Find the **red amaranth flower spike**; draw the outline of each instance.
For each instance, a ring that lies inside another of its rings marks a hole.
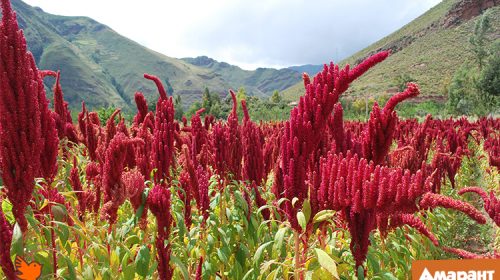
[[[101,200],[102,182],[102,165],[96,162],[92,161],[86,166],[86,179],[89,185],[93,183],[94,188],[92,194],[92,202],[91,200],[92,205],[88,206],[90,210],[91,208],[93,212],[97,213],[99,210]]]
[[[423,226],[409,216],[399,217],[392,217],[396,215],[412,214],[418,211],[416,203],[417,198],[430,190],[431,177],[425,178],[420,170],[414,174],[400,168],[390,168],[374,164],[348,151],[346,155],[330,153],[327,158],[322,158],[319,170],[321,175],[318,193],[317,191],[318,210],[328,209],[338,211],[342,211],[345,215],[348,227],[352,237],[351,246],[352,253],[358,266],[364,264],[370,243],[369,234],[379,226],[382,233],[387,232],[387,223],[389,219],[394,218],[393,227],[399,226],[403,223],[415,227],[424,234],[435,241]]]
[[[145,184],[144,176],[136,169],[132,169],[132,170],[124,172],[121,179],[125,186],[127,197],[130,201],[134,210],[134,213],[136,213],[142,204],[142,196],[145,188]],[[144,230],[147,226],[147,205],[145,205],[141,216],[138,223],[140,228]]]
[[[341,94],[347,90],[350,83],[388,56],[389,52],[381,52],[367,59],[351,71],[348,65],[342,70],[331,62],[329,66],[325,65],[323,71],[317,74],[312,82],[307,75],[304,75],[305,95],[301,97],[298,106],[292,109],[290,116],[290,120],[285,123],[281,147],[281,160],[279,164],[280,169],[275,174],[275,181],[284,185],[273,187],[274,190],[283,190],[284,193],[275,193],[277,199],[284,197],[290,201],[285,203],[285,211],[288,219],[296,231],[301,231],[296,219],[296,211],[302,207],[302,203],[309,192],[306,182],[306,171],[311,164],[310,160],[317,151],[318,146],[323,138],[328,118],[331,114],[335,105],[338,101]],[[289,202],[298,197],[298,203],[293,207]]]
[[[237,108],[238,105],[235,93],[231,89],[230,92],[233,102],[232,110],[227,119],[227,123],[225,125],[219,122],[214,125],[212,131],[212,143],[214,148],[215,161],[214,165],[217,172],[222,179],[229,179],[229,174],[233,175],[232,179],[239,180],[241,179],[241,164],[243,155],[243,151],[240,143],[241,141],[241,133],[238,121]]]
[[[458,200],[438,194],[432,193],[428,193],[424,194],[422,198],[419,203],[422,208],[426,209],[430,209],[438,207],[442,207],[456,210],[462,212],[466,214],[471,218],[480,224],[486,224],[486,219],[483,214],[472,206],[471,204]]]
[[[375,164],[380,164],[385,160],[392,142],[398,119],[395,111],[394,110],[396,105],[404,100],[419,94],[419,89],[417,85],[413,83],[408,83],[407,89],[403,92],[394,95],[387,103],[381,111],[377,103],[374,104],[369,120],[362,135],[363,157],[369,160],[373,160]]]
[[[87,110],[84,102],[82,100],[82,108],[81,112],[78,113],[78,128],[80,132],[81,136],[81,142],[85,144],[86,145],[87,144],[85,140],[86,136],[86,126],[87,122],[85,119],[85,118],[87,115]]]
[[[45,95],[44,86],[32,55],[27,49],[26,43],[23,32],[19,29],[15,13],[11,8],[10,1],[2,0],[1,4],[3,16],[0,25],[0,145],[2,179],[7,191],[7,197],[13,205],[13,213],[22,230],[26,232],[27,222],[24,216],[25,210],[32,196],[35,176],[44,176],[47,181],[51,181],[57,169],[56,163],[58,141],[54,123],[48,107],[48,101]]]
[[[60,74],[59,70],[56,74],[56,81],[53,89],[54,95],[54,111],[56,114],[55,120],[56,122],[56,127],[58,131],[59,138],[67,137],[71,142],[77,143],[79,139],[72,138],[77,135],[73,125],[73,121],[71,115],[71,113],[68,108],[68,103],[64,101],[63,91],[60,82]]]
[[[167,92],[166,92],[160,79],[157,77],[153,75],[148,74],[144,74],[144,78],[145,78],[154,82],[156,85],[159,92],[160,96],[161,99],[166,100],[167,98]]]
[[[390,55],[390,51],[383,51],[369,57],[362,62],[358,65],[349,71],[349,76],[350,82],[354,81],[365,73],[371,68],[377,64],[383,61]]]
[[[136,126],[139,126],[144,120],[144,119],[148,113],[148,107],[147,102],[144,96],[141,92],[136,92],[134,96],[135,102],[138,110],[136,115],[135,116],[133,121]]]
[[[199,261],[198,264],[197,268],[196,273],[195,279],[198,280],[202,280],[202,274],[203,260],[203,256],[201,256]]]
[[[154,81],[157,86],[160,96],[157,101],[153,135],[152,156],[153,167],[157,169],[154,178],[155,185],[148,195],[148,206],[152,214],[156,217],[157,225],[157,232],[156,245],[158,265],[158,273],[160,279],[171,279],[173,274],[173,270],[169,263],[171,250],[170,244],[165,245],[170,233],[170,227],[172,220],[170,209],[170,191],[166,184],[170,182],[170,169],[173,163],[174,145],[174,136],[176,132],[176,128],[174,118],[174,107],[172,97],[168,98],[165,90],[159,78],[148,74],[144,74],[144,78]]]
[[[114,137],[117,132],[117,128],[115,123],[115,119],[117,115],[121,112],[121,109],[116,109],[111,115],[107,121],[106,124],[105,132],[106,136],[105,141],[105,147],[108,147],[109,144]]]
[[[205,221],[208,219],[209,215],[210,208],[209,187],[210,181],[209,183],[210,175],[200,164],[196,172],[196,175],[198,179],[199,186],[198,188],[200,203],[199,201],[199,206]]]
[[[39,88],[43,89],[39,91],[38,90],[40,111],[41,111],[40,117],[42,136],[41,148],[42,147],[40,163],[41,163],[40,175],[50,184],[53,180],[57,172],[57,160],[59,141],[56,124],[57,113],[50,111],[48,107],[49,101],[46,96],[44,88],[43,82],[40,77],[38,80]],[[36,66],[32,60],[33,65],[31,66],[36,70]],[[76,132],[73,131],[71,135],[76,137]],[[65,125],[64,129],[67,129]]]
[[[420,91],[418,85],[411,82],[407,84],[407,88],[402,92],[396,94],[390,98],[384,107],[383,111],[387,113],[392,111],[395,109],[396,105],[407,99],[414,97],[420,94]]]
[[[143,176],[149,180],[151,176],[151,172],[153,168],[151,159],[153,140],[153,136],[152,131],[149,127],[153,127],[153,121],[154,117],[152,112],[149,112],[146,116],[136,136],[144,141],[144,145],[137,146],[135,149],[136,164]]]
[[[97,131],[95,127],[96,125],[91,122],[90,117],[90,115],[87,111],[86,114],[85,118],[86,124],[84,125],[85,131],[85,144],[88,150],[89,156],[92,161],[97,161],[98,159],[96,152],[96,151],[98,147],[98,136]]]
[[[263,183],[265,175],[264,172],[264,165],[262,164],[264,160],[263,155],[263,151],[264,139],[260,129],[250,119],[245,100],[242,100],[241,102],[245,117],[244,116],[243,125],[241,128],[241,132],[243,151],[243,180],[247,180],[251,183],[248,185],[249,189],[254,191],[256,198],[256,205],[260,208],[268,203],[262,198],[258,187]],[[270,218],[270,211],[266,208],[262,213],[262,214],[266,220]]]
[[[141,142],[141,139],[130,139],[122,133],[118,133],[111,141],[107,150],[106,149],[105,161],[103,171],[102,183],[104,190],[104,205],[102,211],[102,216],[107,219],[110,224],[115,224],[117,217],[117,213],[119,206],[126,200],[126,190],[121,178],[126,162],[127,150],[135,143]]]
[[[443,247],[443,250],[449,253],[455,254],[456,255],[464,259],[496,259],[500,258],[500,254],[497,253],[481,255],[470,252],[462,249],[446,247]]]
[[[73,166],[71,170],[70,171],[69,181],[77,198],[78,202],[78,212],[79,218],[82,222],[83,221],[83,217],[85,213],[87,206],[87,200],[86,198],[87,194],[83,190],[79,175],[78,164],[76,156],[75,156],[73,160]]]
[[[170,168],[173,163],[174,143],[175,125],[174,118],[175,112],[172,97],[168,98],[159,78],[148,74],[144,74],[145,78],[154,81],[158,88],[160,95],[157,102],[153,136],[152,157],[153,166],[157,169],[154,179],[157,184],[161,182],[161,180],[170,180]]]
[[[178,181],[181,188],[177,191],[179,198],[183,203],[184,205],[183,209],[184,211],[184,222],[188,230],[190,229],[192,224],[191,209],[191,205],[192,195],[193,191],[191,191],[191,183],[189,175],[187,172],[182,172],[179,177]]]
[[[170,211],[170,191],[165,185],[155,185],[148,195],[148,205],[151,212],[156,218],[157,226],[157,235],[155,244],[157,252],[158,269],[159,279],[171,279],[172,277],[173,270],[169,263],[170,261],[170,244],[168,241],[168,245],[165,245],[170,233],[170,228],[172,221],[172,217]]]
[[[56,77],[57,77],[57,72],[50,70],[39,70],[39,73],[42,80],[47,76]]]
[[[492,190],[489,195],[486,191],[481,188],[477,187],[468,187],[461,189],[458,193],[459,195],[463,195],[465,193],[472,192],[478,194],[482,199],[484,203],[484,206],[485,210],[498,227],[500,227],[500,199],[496,197],[495,196]]]

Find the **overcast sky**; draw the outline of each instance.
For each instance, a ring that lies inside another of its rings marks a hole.
[[[139,1],[121,0],[23,0],[29,4],[40,7],[46,11],[53,14],[90,17],[109,26],[121,34],[165,55],[178,58],[204,55],[248,69],[259,67],[281,67],[305,64],[321,64],[344,58],[398,29],[440,2],[442,0],[261,0],[176,0],[145,0]]]

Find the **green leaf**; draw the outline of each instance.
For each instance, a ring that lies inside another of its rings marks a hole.
[[[221,248],[217,248],[217,254],[221,262],[226,263],[226,265],[229,261],[229,253],[227,247],[223,247]]]
[[[90,266],[86,265],[88,266],[85,266],[84,271],[83,269],[82,275],[85,280],[88,280],[95,279],[93,272]]]
[[[397,280],[397,277],[396,277],[392,274],[389,272],[385,272],[379,275],[381,276],[380,279]]]
[[[137,255],[135,260],[136,272],[139,276],[145,277],[148,275],[149,269],[150,256],[150,252],[149,248],[145,245],[143,245],[140,249]]]
[[[320,249],[316,248],[315,247],[315,251],[317,255],[319,264],[325,269],[329,272],[331,273],[331,275],[337,279],[339,279],[339,276],[337,271],[337,267],[335,262],[327,253]]]
[[[307,225],[306,223],[306,219],[304,213],[300,211],[298,212],[297,213],[297,219],[299,224],[303,230],[305,230]]]
[[[298,201],[299,199],[296,197],[295,196],[292,200],[292,206],[296,206],[295,205]]]
[[[311,215],[311,207],[310,203],[308,199],[305,199],[303,203],[302,210],[302,211],[304,214],[306,223],[309,222]]]
[[[240,245],[236,253],[236,260],[243,268],[245,265],[246,261],[248,258],[248,249],[243,245],[245,244],[240,244]]]
[[[15,222],[15,218],[12,213],[12,204],[6,200],[4,200],[6,199],[2,200],[2,212],[4,213],[5,217],[10,224],[11,222],[11,224]]]
[[[363,266],[359,266],[357,270],[357,274],[358,280],[364,280],[365,278],[364,274],[364,270]]]
[[[242,279],[243,280],[251,279],[252,276],[254,272],[254,269],[253,268],[251,269],[246,273]]]
[[[67,213],[67,212],[64,206],[60,205],[54,205],[51,207],[51,211],[53,216],[55,220],[61,222],[66,221]]]
[[[257,249],[255,254],[254,257],[254,265],[256,265],[260,264],[263,253],[265,249],[269,246],[274,243],[274,241],[270,241],[263,244]]]
[[[22,232],[17,222],[14,226],[13,231],[13,233],[11,245],[11,254],[15,254],[17,256],[22,256],[23,254],[23,241]]]
[[[72,262],[70,258],[66,256],[64,256],[64,258],[66,262],[69,275],[69,278],[67,279],[77,279],[76,275],[75,266]]]
[[[144,211],[148,195],[149,195],[150,188],[145,188],[141,196],[141,203],[140,207],[136,211],[134,219],[136,223],[140,218],[141,218]]]
[[[125,265],[127,266],[122,266],[122,277],[121,279],[127,280],[131,280],[135,279],[135,270],[134,266],[128,265],[129,266]]]
[[[288,228],[287,227],[283,227],[278,230],[275,235],[273,249],[273,254],[275,258],[281,254],[282,246],[283,248],[284,237],[286,233]]]
[[[328,271],[323,268],[319,267],[321,268],[316,269],[312,274],[311,280],[328,280],[332,279],[332,275]]]
[[[317,223],[325,221],[330,219],[335,215],[335,211],[333,210],[322,210],[315,215],[313,219],[313,223]]]
[[[186,279],[190,279],[187,267],[186,266],[182,260],[181,260],[177,257],[172,255],[171,260],[175,265],[174,267],[179,268],[185,280]]]

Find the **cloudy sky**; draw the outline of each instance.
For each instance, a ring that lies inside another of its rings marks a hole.
[[[280,67],[305,64],[320,64],[344,58],[398,29],[440,2],[441,0],[264,0],[259,1],[251,0],[144,0],[140,1],[122,0],[23,0],[29,4],[40,7],[46,11],[54,14],[74,16],[87,16],[107,25],[122,34],[152,49],[172,57],[191,57],[204,55],[248,69],[259,67]]]

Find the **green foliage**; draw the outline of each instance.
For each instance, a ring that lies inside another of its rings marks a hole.
[[[276,103],[280,103],[283,99],[279,92],[280,91],[275,90],[272,95],[271,98],[271,102]]]
[[[399,104],[396,110],[399,116],[403,118],[418,118],[423,119],[429,114],[433,115],[433,117],[440,118],[444,118],[449,115],[444,114],[443,109],[443,104],[430,100],[418,103],[407,103]]]
[[[466,63],[455,73],[448,87],[448,97],[447,106],[448,112],[457,115],[485,115],[499,110],[500,104],[500,95],[499,91],[500,85],[500,55],[498,54],[500,44],[495,44],[491,56],[487,57],[483,57],[481,61],[486,61],[486,65],[479,64],[478,68]],[[482,68],[481,72],[477,70]]]
[[[224,103],[224,104],[221,103],[221,99],[219,94],[214,92],[213,94],[208,88],[205,88],[201,101],[195,101],[190,107],[187,113],[187,116],[190,117],[196,113],[200,108],[205,108],[205,112],[201,116],[209,115],[213,115],[217,119],[226,118],[229,113],[230,109],[229,104]]]
[[[181,95],[175,95],[174,100],[174,104],[175,114],[174,118],[179,121],[183,119],[182,118],[184,114],[184,110],[182,102]]]
[[[242,101],[240,100],[246,100],[247,98],[247,93],[245,88],[244,87],[240,87],[238,91],[236,92],[236,96],[238,103]]]
[[[475,59],[480,69],[482,69],[484,61],[487,57],[489,53],[488,50],[487,45],[489,42],[487,35],[491,30],[491,26],[489,14],[486,13],[478,19],[475,25],[473,34],[470,38],[469,41],[472,47],[472,51],[475,55]]]
[[[481,101],[486,107],[488,111],[493,110],[499,110],[500,106],[500,43],[494,48],[495,50],[485,66],[482,70],[480,74],[477,86],[481,93]]]
[[[103,107],[97,110],[97,113],[99,117],[101,124],[105,124],[110,117],[116,109],[116,108],[109,106],[107,107]]]
[[[405,90],[409,82],[416,82],[416,80],[407,73],[405,73],[398,75],[396,78],[396,85],[399,91],[401,92]]]
[[[475,69],[471,66],[465,63],[454,75],[451,81],[448,91],[448,98],[446,106],[449,112],[460,115],[469,115],[475,113],[475,108],[479,103],[479,97],[475,86],[476,74]]]
[[[276,103],[270,98],[261,98],[254,96],[247,96],[245,88],[240,88],[237,94],[238,108],[238,116],[241,121],[243,117],[243,113],[241,107],[241,100],[245,99],[247,103],[247,107],[249,111],[250,116],[253,121],[274,121],[288,119],[291,108],[282,100]],[[192,116],[198,109],[205,108],[203,116],[208,114],[212,115],[217,119],[226,119],[232,109],[232,100],[229,94],[222,101],[218,93],[212,93],[207,89],[205,89],[201,102],[197,101],[192,104],[187,112],[187,116]]]

